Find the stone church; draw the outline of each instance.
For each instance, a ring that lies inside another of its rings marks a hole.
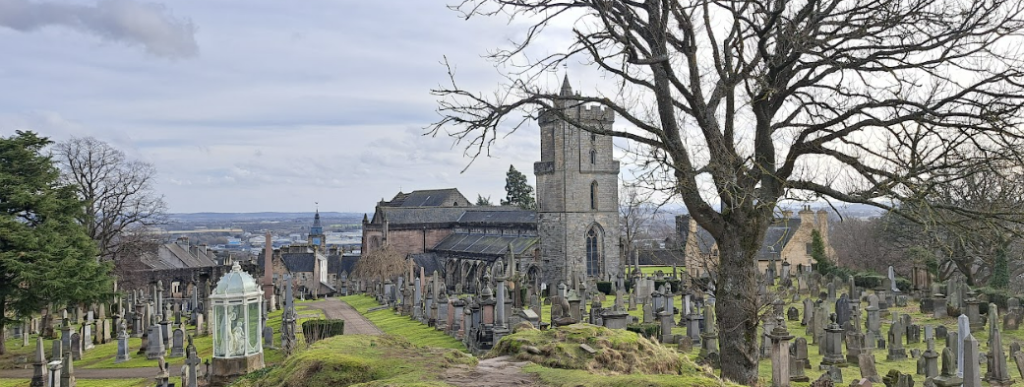
[[[540,160],[534,164],[537,199],[537,210],[489,206],[474,206],[456,189],[429,190],[398,194],[390,201],[381,200],[376,206],[373,217],[363,217],[362,257],[374,250],[387,246],[409,257],[429,276],[436,270],[448,287],[458,291],[474,291],[499,257],[516,256],[517,269],[525,274],[530,284],[538,288],[545,285],[550,293],[561,281],[571,286],[588,278],[607,277],[621,272],[618,214],[618,161],[614,160],[612,138],[588,132],[568,123],[574,121],[593,128],[611,128],[615,118],[612,111],[575,102],[567,76],[560,90],[561,99],[553,109],[541,113],[539,119],[541,138]]]

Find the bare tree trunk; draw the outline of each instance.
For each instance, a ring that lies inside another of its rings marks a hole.
[[[734,269],[730,270],[719,270],[715,293],[716,301],[715,309],[719,324],[721,349],[720,354],[722,377],[744,385],[752,385],[756,382],[758,374],[757,359],[758,342],[757,335],[759,306],[756,294],[757,272],[752,253],[744,247],[745,243],[741,239],[743,235],[758,235],[755,231],[751,233],[730,232],[718,241],[720,256],[720,266]]]
[[[0,297],[0,355],[6,355],[6,343],[5,329],[6,325],[3,316],[5,316],[6,311],[5,304],[6,301],[4,297]],[[27,334],[27,332],[23,332],[23,334]]]

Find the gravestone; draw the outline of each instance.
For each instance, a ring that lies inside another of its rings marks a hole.
[[[163,344],[161,324],[151,325],[147,341],[146,356],[148,360],[155,360],[164,357],[165,352],[165,348]]]
[[[118,334],[117,339],[117,352],[115,356],[115,364],[123,362],[130,360],[130,351],[128,338],[130,338],[125,330],[121,330]]]
[[[172,336],[170,352],[169,358],[176,358],[184,356],[184,337],[185,333],[183,328],[179,327],[172,332]]]
[[[847,360],[843,355],[842,350],[843,334],[843,330],[836,322],[836,316],[834,313],[829,316],[830,320],[830,324],[825,329],[824,347],[825,346],[823,359],[821,365],[829,365],[837,367],[843,367],[847,365]]]
[[[811,318],[813,314],[814,302],[810,299],[805,299],[803,302],[803,320],[801,321],[801,325],[808,326],[811,324]],[[809,330],[806,334],[810,334]]]
[[[957,328],[958,332],[958,353],[957,351],[958,376],[962,378],[967,379],[964,375],[964,349],[963,344],[967,339],[971,332],[969,318],[965,315],[961,314],[958,318],[958,324]],[[976,360],[973,364],[978,364]]]
[[[907,340],[906,338],[908,344],[913,344],[921,342],[921,327],[915,324],[911,324],[906,328],[907,336],[906,334]]]
[[[1024,352],[1017,351],[1012,355],[1014,359],[1019,374],[1024,379]]]
[[[951,348],[947,346],[942,352],[942,366],[940,375],[932,379],[933,383],[938,387],[958,387],[963,383],[963,379],[956,375],[957,369],[957,362],[956,355]]]
[[[868,352],[864,347],[865,334],[855,331],[846,330],[845,338],[847,351],[847,363],[859,364],[859,357],[861,353]],[[851,322],[848,322],[848,326],[855,325]]]
[[[789,377],[790,381],[801,382],[805,382],[809,381],[809,377],[805,375],[804,370],[805,368],[809,368],[809,362],[806,357],[807,353],[806,343],[806,339],[801,337],[796,339],[794,345],[790,347],[789,354],[790,358],[789,367]],[[802,353],[804,357],[800,359],[800,348],[801,344],[803,348]]]
[[[891,369],[883,379],[884,384],[888,387],[913,387],[914,383],[911,375],[907,374],[903,374],[898,371],[899,370]]]
[[[963,357],[963,385],[965,387],[981,387],[981,375],[979,363],[980,361],[980,354],[978,342],[969,332],[963,341],[961,346]]]
[[[988,367],[986,375],[986,380],[993,386],[1004,386],[1012,384],[1005,354],[1003,351],[1001,333],[996,326],[998,319],[998,307],[993,303],[989,303],[989,315],[990,331],[989,342]]]
[[[264,345],[263,343],[264,348],[274,348],[274,344],[273,335],[274,331],[272,327],[268,326],[264,326],[262,334]]]
[[[797,308],[792,306],[788,308],[787,313],[787,319],[790,321],[799,321],[799,313]]]
[[[877,383],[881,381],[881,379],[878,375],[873,354],[869,352],[863,352],[858,358],[858,362],[861,378],[866,379],[872,382]]]
[[[42,336],[36,336],[36,347],[33,356],[33,375],[30,382],[30,387],[44,387],[45,383],[46,375],[45,367],[47,363],[45,357],[43,340]]]
[[[948,332],[947,328],[945,326],[939,325],[941,326],[936,327],[934,333],[935,331],[935,335],[934,337],[942,339],[946,339]]]
[[[923,375],[927,378],[932,378],[938,375],[938,359],[940,355],[935,349],[935,341],[934,337],[930,337],[928,327],[926,330],[926,350],[921,356],[925,363],[924,371]]]
[[[887,361],[897,361],[908,358],[903,344],[903,336],[904,330],[901,322],[897,320],[890,327],[888,334],[888,340],[887,344],[888,352]]]
[[[837,323],[841,326],[845,326],[847,322],[851,319],[850,301],[849,296],[844,292],[840,297],[835,303],[835,312],[837,316]]]
[[[935,294],[932,299],[933,305],[932,312],[933,318],[939,319],[947,317],[947,311],[948,307],[946,298],[941,294]]]
[[[71,356],[73,360],[81,360],[82,354],[82,343],[81,336],[76,332],[71,335],[71,341],[70,350]]]
[[[809,359],[808,346],[806,339],[802,337],[798,337],[795,341],[793,346],[794,350],[794,356],[795,360],[792,367],[799,367],[805,369],[810,369],[811,367]]]

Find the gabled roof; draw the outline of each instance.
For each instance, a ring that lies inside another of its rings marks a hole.
[[[800,218],[789,218],[781,219],[777,218],[767,230],[765,236],[764,241],[758,251],[756,256],[757,260],[766,261],[773,259],[779,260],[780,255],[783,249],[789,242],[800,226],[801,222]]]
[[[387,207],[449,207],[468,206],[472,204],[455,188],[447,188],[449,189],[419,190],[408,193],[403,193],[399,192],[390,202],[384,202],[380,205]]]
[[[428,253],[413,254],[411,257],[415,265],[415,272],[418,273],[420,272],[419,268],[422,268],[425,274],[430,275],[435,271],[441,272],[443,270],[443,266],[440,261],[440,258],[437,254],[428,252]]]

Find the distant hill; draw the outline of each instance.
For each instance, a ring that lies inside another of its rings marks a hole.
[[[181,213],[167,214],[168,221],[173,222],[195,223],[216,222],[238,222],[268,220],[294,220],[307,219],[311,220],[315,214],[311,212],[268,212],[246,213],[228,213],[202,212],[200,213]],[[321,212],[320,214],[322,219],[361,219],[364,213]]]

